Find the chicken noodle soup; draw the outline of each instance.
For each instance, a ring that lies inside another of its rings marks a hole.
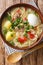
[[[41,28],[43,25],[41,22],[41,21],[38,14],[33,10],[29,8],[23,7],[18,7],[14,9],[12,9],[12,10],[7,12],[6,15],[7,16],[3,19],[2,28],[2,32],[7,42],[8,40],[9,44],[14,45],[12,46],[16,46],[20,48],[28,46],[31,46],[32,44],[36,44],[35,43],[38,39],[40,36],[42,32],[42,28]]]

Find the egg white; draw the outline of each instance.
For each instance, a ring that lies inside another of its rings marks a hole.
[[[39,25],[41,21],[40,21],[39,17],[32,13],[30,14],[28,14],[28,21],[30,25],[35,26]]]

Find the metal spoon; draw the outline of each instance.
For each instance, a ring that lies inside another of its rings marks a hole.
[[[16,63],[17,62],[23,57],[27,54],[29,54],[43,47],[43,43],[39,43],[41,44],[37,45],[31,49],[27,50],[29,51],[21,52],[17,52],[13,53],[7,57],[7,61],[11,63]]]

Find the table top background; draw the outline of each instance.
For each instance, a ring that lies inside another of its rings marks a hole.
[[[5,48],[2,43],[3,43],[0,35],[0,65],[43,65],[43,48],[40,49],[30,54],[23,58],[18,62],[14,64],[8,63],[7,60],[7,55],[8,57],[6,50],[5,52]],[[5,10],[5,9],[14,4],[21,3],[21,2],[26,3],[30,2],[32,0],[0,0],[0,16]],[[34,0],[37,5],[39,5],[39,7],[43,15],[43,6],[42,8],[43,2],[41,5],[41,1],[43,1],[43,0],[40,0],[40,3],[38,0]]]

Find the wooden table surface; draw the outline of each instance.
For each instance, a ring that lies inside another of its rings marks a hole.
[[[5,50],[5,48],[2,43],[3,43],[1,39],[1,36],[0,38],[0,65],[43,65],[43,48],[40,49],[30,54],[24,58],[23,58],[18,62],[14,64],[8,63],[6,57],[7,59],[7,54]],[[5,9],[14,4],[24,2],[25,3],[27,3],[32,0],[0,0],[0,16],[2,12],[3,13]],[[38,2],[36,0],[33,1]]]

